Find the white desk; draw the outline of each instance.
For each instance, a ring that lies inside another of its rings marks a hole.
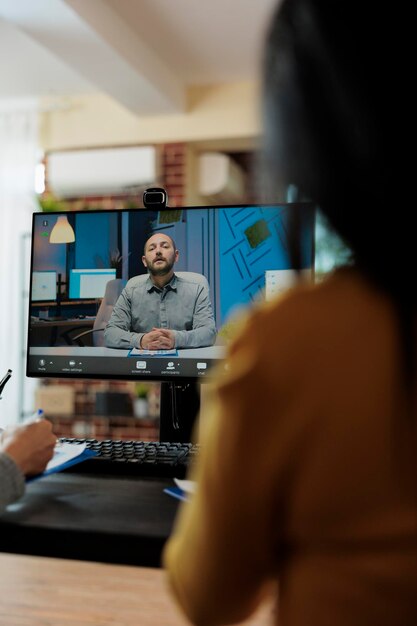
[[[225,346],[213,346],[202,348],[179,350],[177,355],[139,355],[129,356],[129,350],[114,349],[103,347],[60,346],[58,347],[33,347],[29,349],[29,371],[35,375],[48,376],[60,375],[123,378],[134,378],[142,376],[157,380],[166,380],[177,377],[189,378],[204,377],[208,372],[211,366],[223,359],[225,354]]]
[[[94,347],[67,346],[63,347],[34,347],[29,349],[30,356],[44,356],[83,357],[87,356],[102,357],[117,357],[124,358],[129,355],[129,350],[125,350],[102,347]],[[179,350],[178,353],[174,358],[213,359],[220,359],[224,357],[225,353],[225,346],[211,346],[209,347]],[[161,358],[173,359],[171,354],[166,356],[157,356]],[[147,358],[137,354],[134,358],[140,359]]]

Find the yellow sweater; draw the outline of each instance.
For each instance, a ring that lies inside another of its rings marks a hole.
[[[173,591],[190,620],[198,626],[235,623],[244,619],[255,609],[270,581],[279,581],[278,623],[282,626],[411,626],[417,624],[417,506],[416,415],[408,415],[401,379],[401,354],[395,313],[389,301],[352,270],[344,270],[317,287],[300,287],[279,301],[256,310],[230,350],[226,375],[219,376],[205,423],[201,461],[193,478],[198,480],[197,494],[190,503],[183,504],[174,531],[165,551],[164,558]]]

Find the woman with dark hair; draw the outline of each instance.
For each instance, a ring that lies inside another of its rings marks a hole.
[[[408,86],[400,72],[408,57],[392,38],[405,16],[380,4],[305,0],[284,0],[273,21],[268,38],[265,65],[265,136],[268,167],[276,188],[292,184],[316,203],[352,251],[354,264],[338,271],[318,286],[300,286],[284,297],[254,311],[230,350],[228,373],[216,382],[209,416],[205,415],[201,462],[196,471],[197,491],[191,502],[183,506],[174,532],[164,555],[173,592],[192,623],[200,625],[234,624],[250,615],[274,582],[280,583],[276,622],[283,626],[389,626],[417,624],[417,475],[415,291],[410,270],[415,266],[411,212],[402,211],[401,219],[383,210],[387,201],[394,203],[399,180],[396,172],[406,160],[399,149],[411,118],[406,114],[395,116],[396,102],[405,107]]]

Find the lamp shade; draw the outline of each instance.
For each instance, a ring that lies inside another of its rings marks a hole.
[[[74,231],[68,221],[67,216],[59,216],[51,232],[49,241],[52,243],[70,243],[75,241],[75,236]]]

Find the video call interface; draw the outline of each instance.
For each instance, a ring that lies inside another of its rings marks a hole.
[[[288,247],[289,214],[294,204],[182,208],[155,210],[140,209],[49,213],[34,213],[33,218],[28,338],[27,375],[38,377],[47,376],[163,380],[182,379],[204,379],[215,364],[224,364],[224,355],[241,313],[258,302],[272,299],[293,284],[295,273],[291,265]],[[312,278],[314,251],[314,213],[309,205],[297,205],[302,214],[301,245],[303,273]],[[134,344],[137,338],[154,329],[174,337],[174,345],[157,349]],[[159,246],[162,258],[158,258],[153,243],[165,239],[175,243],[176,254]],[[160,289],[156,283],[171,267],[175,275],[167,287]]]

